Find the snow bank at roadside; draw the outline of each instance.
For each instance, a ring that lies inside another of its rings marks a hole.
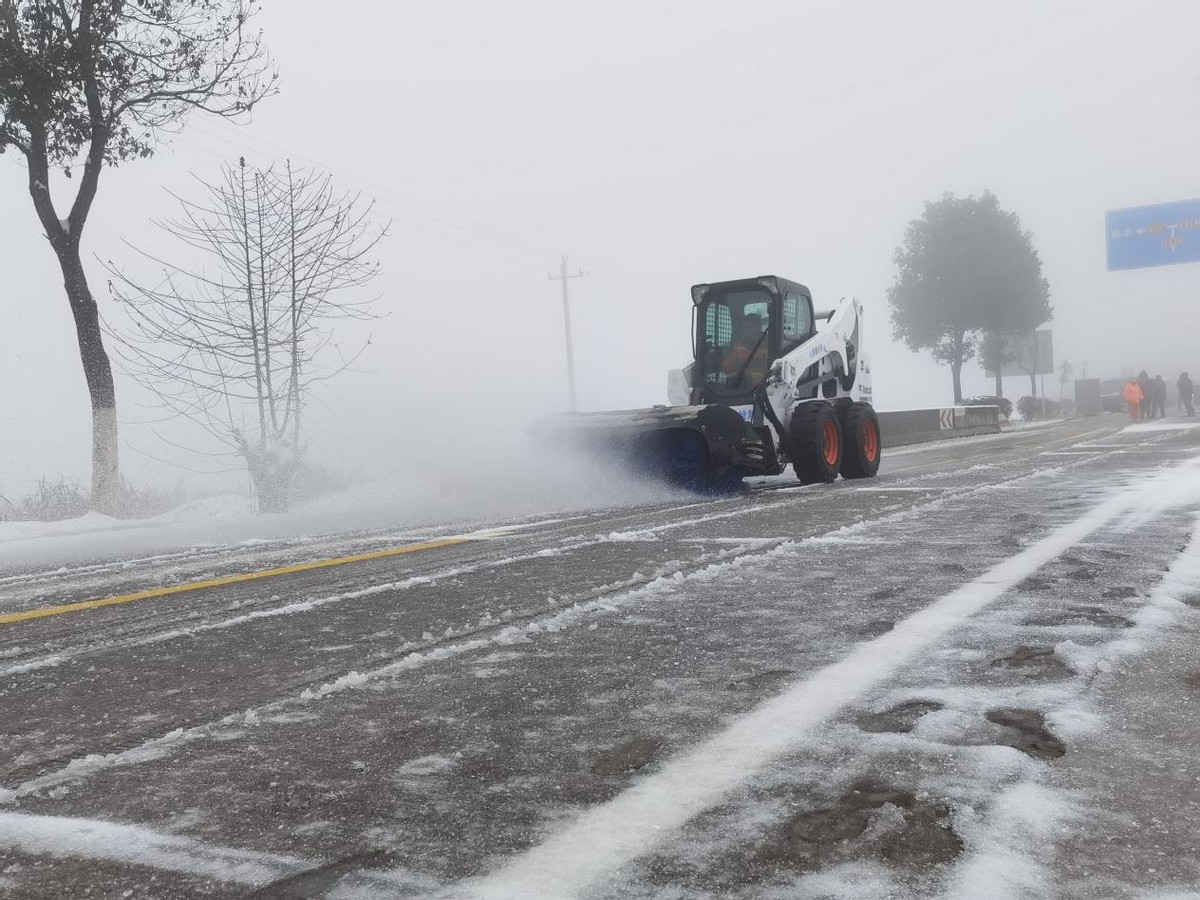
[[[45,522],[0,522],[0,571],[56,563],[67,563],[102,559],[107,560],[139,552],[152,552],[194,546],[207,546],[253,536],[255,530],[248,498],[225,495],[189,503],[156,517],[145,519],[120,519],[94,512],[76,518]]]
[[[0,544],[16,541],[90,534],[98,532],[151,527],[179,522],[188,522],[218,519],[225,521],[250,516],[252,512],[249,499],[232,495],[222,495],[186,503],[159,516],[143,519],[122,519],[91,511],[79,517],[50,521],[0,521]]]

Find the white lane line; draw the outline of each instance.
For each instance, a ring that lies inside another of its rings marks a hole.
[[[90,819],[18,813],[0,813],[0,848],[56,857],[111,861],[131,865],[140,865],[250,886],[267,885],[284,877],[313,868],[318,864],[293,857],[244,850],[205,843],[194,839],[161,833],[144,827]]]
[[[1137,489],[1118,494],[972,581],[898,623],[892,631],[861,644],[842,659],[823,668],[733,722],[729,727],[692,749],[668,761],[659,769],[610,801],[590,809],[542,843],[511,860],[491,875],[465,882],[449,891],[449,896],[487,899],[535,897],[573,898],[585,894],[590,887],[650,851],[692,819],[790,751],[801,738],[887,680],[908,663],[1036,571],[1129,510],[1152,505],[1159,509],[1200,500],[1200,467],[1192,463],[1166,472]]]

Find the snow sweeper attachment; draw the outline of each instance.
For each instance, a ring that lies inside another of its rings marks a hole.
[[[669,373],[668,390],[671,405],[624,411],[560,414],[535,423],[530,433],[540,441],[570,443],[615,457],[635,471],[698,492],[721,492],[736,488],[746,476],[779,474],[789,462],[802,483],[831,482],[840,474],[846,478],[873,477],[878,470],[882,448],[878,420],[871,404],[870,366],[862,350],[862,306],[857,300],[842,299],[832,310],[817,312],[807,287],[776,276],[761,277],[692,286],[694,359],[686,368]]]

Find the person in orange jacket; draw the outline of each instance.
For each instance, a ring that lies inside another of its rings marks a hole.
[[[1144,395],[1138,383],[1137,379],[1130,379],[1124,389],[1123,396],[1127,403],[1129,417],[1132,422],[1138,421],[1141,407],[1144,400]]]

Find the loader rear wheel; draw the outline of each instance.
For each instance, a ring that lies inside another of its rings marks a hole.
[[[797,477],[804,484],[834,482],[842,465],[843,453],[842,428],[835,408],[826,402],[808,402],[800,404],[794,411],[789,427],[789,440],[793,467]]]
[[[876,476],[880,463],[882,447],[878,417],[869,403],[855,402],[841,409],[841,421],[844,444],[841,466],[842,477],[848,479],[867,478]]]

